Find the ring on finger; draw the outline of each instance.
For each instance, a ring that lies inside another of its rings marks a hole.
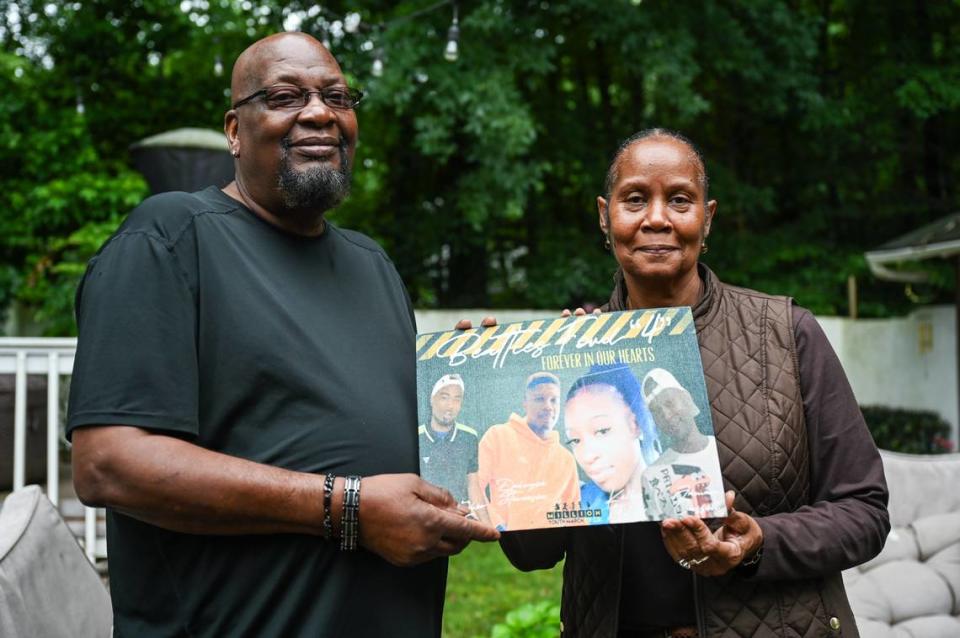
[[[678,560],[678,565],[685,569],[691,569],[691,567],[699,565],[705,562],[709,559],[709,556],[704,556],[700,558],[684,559]]]

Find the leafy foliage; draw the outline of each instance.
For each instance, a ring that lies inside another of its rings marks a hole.
[[[504,622],[496,624],[491,633],[491,638],[552,638],[560,634],[560,605],[547,601],[542,601],[537,603],[529,603],[508,613]]]
[[[931,454],[953,452],[953,445],[949,438],[950,426],[935,412],[928,411],[899,409],[880,406],[861,406],[862,413],[876,443],[879,448],[898,452],[918,454]]]
[[[451,64],[442,55],[451,8],[413,15],[433,3],[419,0],[312,3],[274,0],[81,0],[59,4],[38,0],[0,0],[0,309],[16,298],[55,335],[72,331],[67,298],[90,248],[147,190],[130,166],[128,145],[148,135],[184,125],[220,129],[229,98],[229,64],[246,45],[299,15],[303,29],[319,35],[330,16],[356,10],[365,25],[387,24],[386,28],[331,36],[333,50],[351,79],[371,96],[360,108],[361,133],[353,195],[331,218],[372,235],[386,246],[419,306],[506,306],[556,308],[605,300],[614,264],[602,247],[594,205],[611,154],[621,139],[646,126],[677,128],[701,144],[711,177],[711,196],[721,202],[706,261],[727,281],[793,296],[817,313],[846,313],[846,277],[860,278],[860,315],[877,317],[904,311],[911,302],[899,286],[872,280],[861,253],[957,207],[960,157],[951,152],[960,138],[960,60],[958,3],[876,3],[869,0],[706,0],[700,3],[638,2],[634,0],[476,0],[460,3],[461,57]],[[924,301],[946,301],[954,280],[936,263],[931,283],[913,293]],[[374,52],[382,51],[386,69],[380,78],[370,73]],[[63,241],[92,223],[74,243]]]
[[[487,544],[473,543],[463,553],[450,558],[443,618],[443,636],[450,638],[488,638],[497,623],[503,623],[510,612],[519,607],[536,605],[542,601],[553,601],[554,605],[560,600],[562,580],[562,563],[551,569],[531,572],[520,572],[510,564],[496,543]],[[540,618],[553,628],[551,638],[558,635],[559,610]]]

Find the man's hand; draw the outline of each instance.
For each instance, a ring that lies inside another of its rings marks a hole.
[[[457,554],[472,540],[488,542],[499,539],[499,534],[494,528],[466,517],[450,493],[427,482],[412,474],[394,474],[363,477],[359,512],[360,528],[360,544],[393,564],[399,566],[411,566],[435,558]]]
[[[720,528],[712,533],[702,519],[694,517],[686,517],[682,519],[666,519],[661,525],[661,534],[667,551],[676,562],[685,561],[693,572],[702,576],[717,576],[725,574],[758,551],[763,543],[763,532],[754,518],[733,508],[734,493],[730,491],[725,494],[728,514]]]

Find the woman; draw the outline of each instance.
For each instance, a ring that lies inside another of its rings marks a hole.
[[[614,366],[598,366],[575,381],[568,392],[564,409],[564,427],[566,442],[589,481],[581,487],[582,507],[601,510],[603,514],[598,522],[616,523],[646,519],[641,482],[643,473],[648,464],[658,457],[660,450],[650,414],[641,395],[640,386],[628,366]]]
[[[703,159],[692,143],[675,133],[654,128],[631,137],[618,150],[608,170],[604,195],[597,198],[600,227],[619,266],[607,310],[691,305],[695,321],[721,463],[731,514],[712,531],[698,518],[671,519],[661,523],[539,531],[506,535],[500,541],[511,562],[523,569],[547,568],[566,556],[562,610],[564,635],[599,637],[674,636],[858,636],[839,573],[878,554],[889,530],[882,464],[839,363],[812,315],[787,299],[725,285],[700,261],[718,204],[708,198],[708,181]]]

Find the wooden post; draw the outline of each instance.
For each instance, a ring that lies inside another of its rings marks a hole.
[[[858,319],[858,296],[856,276],[851,274],[847,279],[848,307],[848,312],[851,319]]]
[[[960,255],[957,255],[955,265],[956,278],[955,287],[955,326],[957,381],[956,383],[958,412],[957,415],[958,424],[955,432],[955,436],[954,444],[960,444]]]

